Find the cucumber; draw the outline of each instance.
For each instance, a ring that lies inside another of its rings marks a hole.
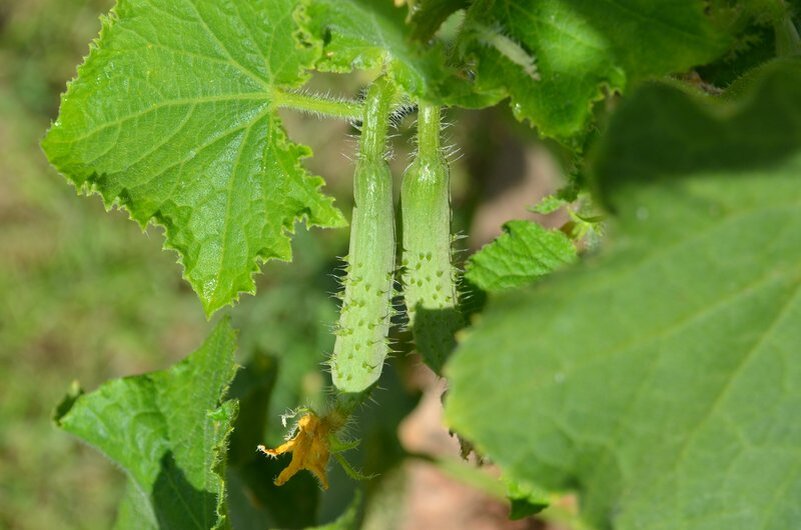
[[[418,117],[418,149],[415,159],[403,177],[401,192],[403,254],[402,258],[404,295],[409,321],[417,349],[425,361],[435,372],[440,373],[445,360],[455,345],[454,333],[463,326],[463,318],[457,308],[456,271],[451,263],[452,249],[449,169],[440,147],[440,110],[438,106],[420,103]]]
[[[361,393],[368,389],[380,376],[383,364],[389,351],[388,336],[392,306],[396,253],[392,176],[385,158],[387,130],[394,96],[393,84],[382,78],[375,81],[368,91],[354,177],[354,202],[349,249],[341,308],[333,354],[329,362],[334,386],[342,393]]]

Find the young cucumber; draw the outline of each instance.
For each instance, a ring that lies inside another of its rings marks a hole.
[[[352,217],[347,272],[335,345],[330,364],[334,386],[342,393],[362,393],[379,378],[389,347],[387,338],[390,322],[395,266],[395,240],[392,177],[385,159],[386,135],[394,93],[391,83],[380,78],[371,87],[368,93],[354,177],[354,207]]]
[[[418,151],[415,160],[403,177],[401,193],[403,244],[403,274],[404,294],[409,320],[417,349],[427,364],[438,373],[455,343],[454,334],[462,325],[462,317],[457,308],[457,294],[455,282],[455,271],[451,265],[452,241],[450,230],[451,213],[450,208],[449,169],[440,149],[440,107],[421,103],[418,116]]]

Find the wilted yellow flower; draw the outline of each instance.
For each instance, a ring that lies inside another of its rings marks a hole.
[[[284,484],[301,469],[307,469],[317,478],[324,489],[328,488],[326,469],[330,454],[329,436],[331,429],[328,423],[316,415],[310,412],[299,419],[297,426],[297,432],[294,437],[275,449],[268,449],[263,446],[258,446],[258,450],[272,457],[291,452],[292,456],[291,463],[279,474],[274,483],[279,486]]]

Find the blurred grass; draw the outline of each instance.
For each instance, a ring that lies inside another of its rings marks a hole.
[[[71,187],[49,167],[37,143],[57,111],[59,94],[99,29],[98,13],[108,10],[111,0],[0,0],[0,375],[0,529],[109,529],[121,491],[122,475],[92,450],[54,428],[49,421],[50,411],[74,378],[90,389],[107,379],[164,367],[196,347],[208,327],[195,296],[182,282],[174,254],[161,252],[162,236],[153,229],[146,236],[120,211],[107,215],[97,197],[79,200]]]

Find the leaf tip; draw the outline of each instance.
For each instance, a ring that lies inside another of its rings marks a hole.
[[[63,418],[70,412],[77,401],[85,392],[84,391],[77,380],[74,380],[71,384],[67,392],[56,406],[51,415],[51,419],[56,426],[61,427]]]

